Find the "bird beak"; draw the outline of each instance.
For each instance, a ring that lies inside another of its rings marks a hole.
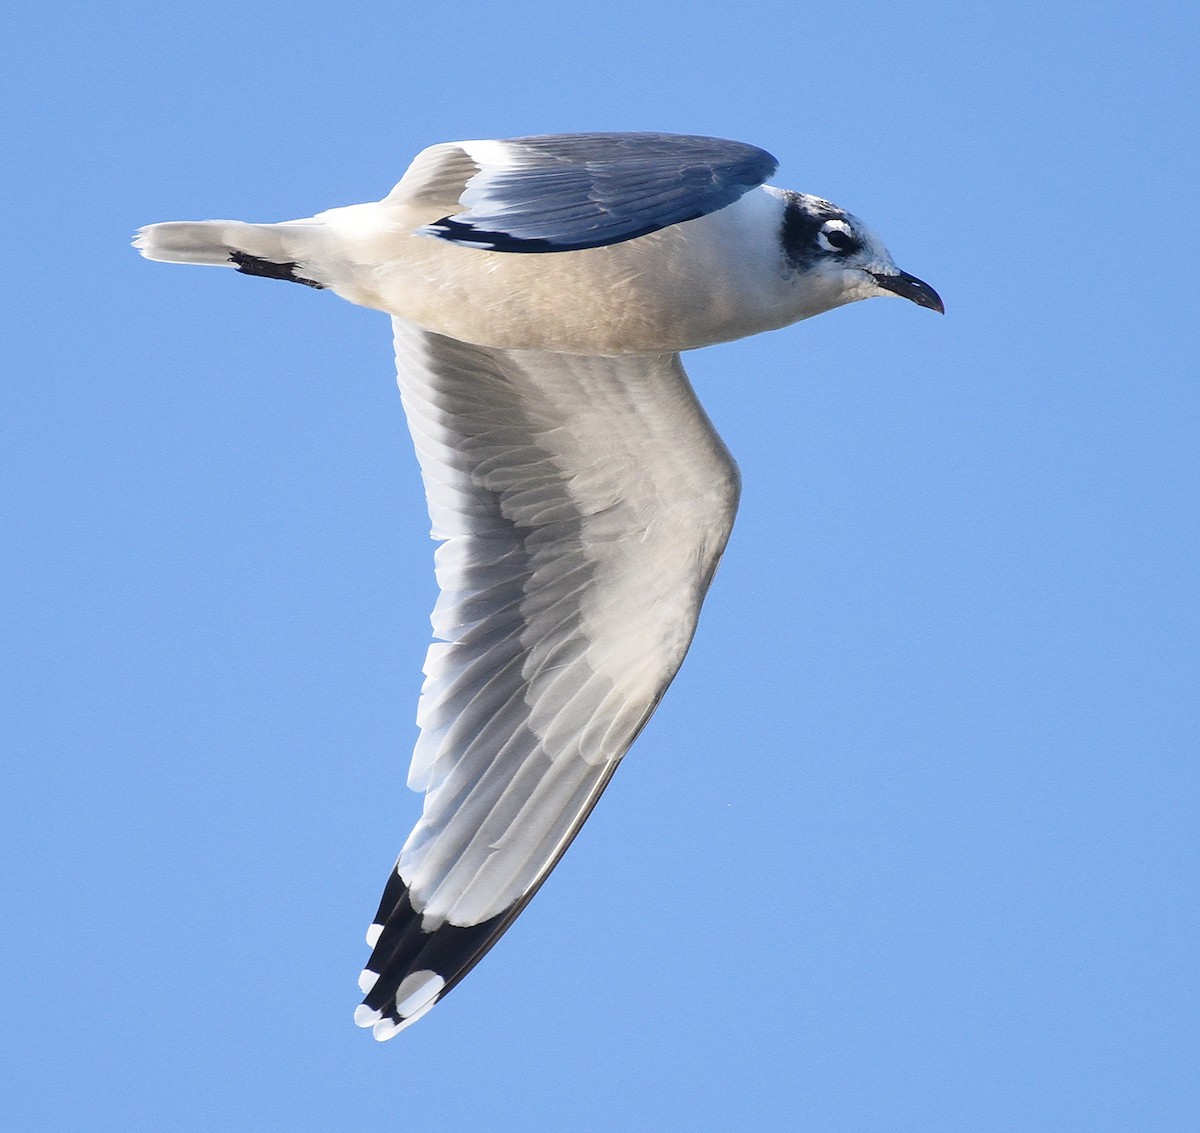
[[[901,297],[909,300],[919,305],[944,314],[944,305],[936,291],[926,283],[911,275],[902,271],[894,274],[869,273],[879,286]]]

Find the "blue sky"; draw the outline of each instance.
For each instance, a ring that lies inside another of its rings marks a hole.
[[[5,379],[0,385],[5,695],[2,1107],[12,1129],[162,1131],[454,1130],[1169,1131],[1195,1124],[1196,486],[1197,19],[1191,5],[710,4],[437,4],[255,5],[29,5],[10,19],[5,53]],[[389,865],[420,807],[403,786],[433,594],[428,522],[396,391],[386,319],[300,287],[142,261],[127,245],[137,225],[178,218],[282,219],[384,195],[417,151],[435,141],[583,129],[657,129],[722,135],[761,144],[781,160],[776,183],[836,200],[881,232],[899,263],[940,290],[948,315],[875,301],[686,359],[699,394],[743,469],[743,509],[687,664],[571,852],[510,933],[453,995],[411,1031],[381,1046],[351,1025],[364,931]]]

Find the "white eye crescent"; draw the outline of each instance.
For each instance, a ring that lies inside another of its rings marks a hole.
[[[822,227],[818,234],[817,241],[820,247],[825,251],[836,254],[847,254],[854,251],[860,246],[860,242],[851,229],[844,221],[836,220],[829,220]]]

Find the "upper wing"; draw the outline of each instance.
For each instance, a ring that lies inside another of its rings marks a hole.
[[[512,922],[567,847],[674,675],[690,643],[702,601],[731,528],[739,489],[736,467],[698,404],[676,355],[606,358],[484,348],[436,335],[393,319],[400,386],[426,487],[437,550],[438,600],[418,719],[421,730],[408,782],[426,794],[423,814],[401,852],[368,939],[375,947],[361,981],[366,997],[355,1018],[384,1039],[425,1012],[461,978]]]
[[[595,247],[625,241],[717,211],[769,179],[778,164],[768,152],[747,144],[715,138],[651,133],[575,134],[439,144],[420,153],[390,197],[464,207],[418,230],[459,244],[512,252],[555,252]]]

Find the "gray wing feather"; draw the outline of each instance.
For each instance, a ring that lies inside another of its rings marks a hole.
[[[443,540],[434,560],[442,593],[433,616],[436,641],[427,658],[410,785],[426,792],[424,813],[401,854],[397,870],[425,927],[478,924],[521,902],[552,867],[674,675],[692,638],[699,608],[732,524],[737,494],[737,470],[696,401],[676,356],[604,358],[486,349],[438,336],[394,319],[400,387],[426,485],[435,538]]]
[[[464,207],[418,230],[463,245],[510,252],[559,252],[622,242],[720,210],[770,178],[778,163],[768,152],[744,143],[708,137],[647,133],[625,134],[575,134],[507,139],[503,141],[448,143],[423,151],[393,193],[413,200],[444,200],[458,186],[454,199]]]

